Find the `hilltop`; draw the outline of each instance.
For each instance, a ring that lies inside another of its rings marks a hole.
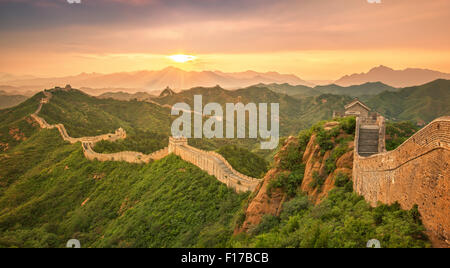
[[[164,105],[172,105],[179,102],[184,102],[192,106],[194,95],[202,95],[203,101],[205,103],[215,102],[224,105],[227,103],[236,103],[241,102],[245,104],[250,103],[280,103],[280,127],[281,135],[285,136],[296,133],[300,130],[311,125],[314,121],[328,118],[332,115],[333,109],[338,109],[351,100],[349,96],[341,96],[326,94],[301,99],[297,99],[291,96],[275,92],[267,88],[257,86],[253,86],[236,90],[227,90],[220,87],[220,86],[206,88],[204,87],[198,87],[182,91],[178,93],[149,99],[152,101]]]
[[[377,95],[365,97],[363,99],[367,104],[383,115],[392,120],[400,121],[405,120],[411,120],[422,125],[436,118],[450,114],[450,80],[439,79],[423,85],[403,88],[395,92],[383,92]]]
[[[395,87],[407,87],[419,85],[427,83],[437,79],[450,79],[450,74],[426,69],[413,68],[409,68],[402,70],[395,70],[386,66],[380,65],[380,66],[373,68],[366,73],[347,75],[334,82],[336,84],[342,86],[360,85],[369,82],[380,82]]]
[[[107,92],[102,94],[98,96],[98,98],[107,99],[109,98],[112,99],[124,101],[137,100],[144,100],[149,98],[153,96],[152,95],[146,92],[126,93],[128,92],[119,91],[117,92]]]
[[[341,86],[334,84],[325,85],[321,86],[310,87],[302,85],[298,85],[294,86],[286,83],[282,84],[259,84],[255,86],[261,87],[265,87],[275,92],[279,93],[286,94],[295,98],[301,98],[314,96],[318,96],[322,94],[346,95],[354,97],[359,97],[369,95],[376,95],[382,92],[387,91],[397,91],[398,89],[387,85],[380,82],[370,82],[359,85],[354,85],[346,87]]]
[[[171,123],[170,109],[154,103],[135,101],[121,101],[110,99],[95,98],[75,89],[53,89],[48,92],[51,96],[51,101],[45,104],[40,111],[39,115],[50,124],[62,124],[67,131],[67,135],[74,138],[102,135],[106,133],[112,133],[119,128],[124,128],[127,134],[125,139],[113,142],[107,141],[102,141],[95,144],[94,150],[99,153],[114,153],[124,151],[134,151],[147,154],[157,151],[167,146]],[[22,142],[28,139],[35,133],[37,125],[29,116],[36,110],[38,103],[44,95],[39,93],[22,104],[13,108],[0,111],[0,120],[1,124],[0,133],[1,149],[6,152]],[[243,148],[239,148],[243,154],[237,157],[239,160],[244,154],[250,159],[259,157],[246,150],[251,148],[252,144],[246,144],[239,140],[215,142],[208,142],[208,150],[218,150],[225,146],[233,144],[243,146]],[[241,161],[235,161],[244,171],[252,170],[252,167],[248,167]],[[224,157],[236,158],[233,153]]]

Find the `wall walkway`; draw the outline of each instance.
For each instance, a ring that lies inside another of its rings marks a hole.
[[[377,154],[366,157],[359,154],[358,150],[359,132],[361,125],[361,119],[357,119],[356,129],[353,174],[354,190],[374,206],[378,203],[390,204],[397,202],[405,209],[410,209],[417,203],[425,227],[440,237],[450,241],[450,117],[443,117],[435,120],[419,131],[396,149],[388,152],[382,150]]]
[[[50,129],[57,128],[63,140],[73,143],[81,142],[85,157],[90,160],[107,161],[122,161],[140,164],[146,163],[166,157],[170,152],[180,156],[184,160],[197,166],[211,175],[215,176],[221,182],[238,192],[253,191],[261,180],[247,176],[236,171],[231,166],[220,154],[213,152],[209,152],[197,149],[187,144],[187,139],[170,138],[168,147],[147,155],[139,152],[126,151],[122,152],[107,154],[103,154],[95,152],[92,147],[98,142],[103,140],[110,141],[115,141],[126,138],[126,132],[120,127],[115,133],[89,137],[74,138],[69,136],[65,127],[61,124],[57,124],[51,125],[38,115],[41,110],[43,105],[50,102],[52,96],[51,92],[44,91],[45,97],[41,100],[38,109],[30,116],[37,122],[41,128]]]

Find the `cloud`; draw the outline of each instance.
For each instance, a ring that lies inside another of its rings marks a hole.
[[[66,0],[0,0],[0,47],[4,50],[9,49],[31,49],[63,52],[67,50],[85,53],[158,53],[163,54],[186,53],[237,53],[332,49],[414,48],[431,49],[449,47],[450,37],[446,32],[450,25],[450,2],[445,0],[428,1],[410,0],[386,0],[378,5],[369,4],[366,0],[276,0],[83,0],[81,5],[69,5]]]

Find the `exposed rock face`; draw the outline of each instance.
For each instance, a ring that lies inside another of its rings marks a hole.
[[[269,197],[268,191],[268,187],[271,181],[277,178],[277,175],[284,171],[278,168],[280,159],[278,154],[274,158],[275,167],[268,171],[268,172],[263,179],[263,182],[260,187],[255,190],[256,195],[250,202],[246,211],[246,218],[241,228],[239,228],[235,233],[243,232],[241,231],[247,232],[252,226],[256,226],[260,223],[262,218],[265,214],[278,215],[281,211],[282,204],[285,198],[285,194],[279,189],[273,189]],[[281,149],[280,152],[286,150],[290,143],[294,142],[298,142],[296,138],[290,136]]]
[[[265,214],[278,215],[281,211],[281,207],[284,200],[285,196],[280,190],[276,190],[272,191],[270,198],[267,192],[267,188],[271,180],[275,178],[279,171],[275,169],[271,169],[266,175],[263,183],[256,195],[250,203],[246,211],[246,218],[242,226],[238,232],[244,231],[248,231],[252,226],[256,226],[260,223],[262,218]]]
[[[332,152],[328,151],[321,155],[320,148],[316,143],[316,138],[314,134],[310,139],[303,155],[303,162],[305,165],[305,172],[301,188],[309,197],[314,203],[318,203],[325,198],[330,190],[334,188],[334,178],[336,174],[341,173],[347,174],[349,178],[351,177],[353,161],[353,150],[349,151],[337,159],[337,167],[335,171],[328,175],[322,187],[313,190],[310,185],[313,179],[313,174],[316,170],[319,174],[324,174],[325,163]],[[289,137],[280,151],[274,158],[274,167],[265,176],[262,186],[255,191],[256,195],[250,202],[246,211],[246,218],[242,226],[237,232],[247,231],[253,226],[258,225],[265,214],[269,214],[278,216],[281,212],[282,206],[286,198],[286,194],[279,189],[273,189],[269,197],[268,186],[272,180],[277,178],[277,175],[285,171],[278,167],[280,153],[286,150],[291,143],[298,142],[297,138]],[[349,142],[349,149],[353,147],[353,142]]]
[[[316,137],[314,134],[310,140],[303,156],[303,161],[306,165],[305,168],[305,172],[301,188],[303,192],[307,193],[311,201],[315,203],[319,203],[327,196],[328,192],[334,188],[334,177],[339,173],[347,174],[350,178],[351,177],[353,162],[353,151],[349,151],[336,160],[336,169],[330,174],[326,175],[325,168],[325,164],[327,160],[331,155],[331,151],[327,151],[322,155],[319,145],[316,144]],[[313,180],[314,172],[322,176],[326,176],[323,186],[314,189],[310,186]],[[352,148],[354,142],[349,142],[348,147]]]

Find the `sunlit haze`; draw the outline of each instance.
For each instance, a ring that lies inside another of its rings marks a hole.
[[[79,4],[68,4],[66,0],[0,0],[0,72],[44,76],[72,75],[84,72],[107,73],[144,70],[160,70],[171,65],[186,70],[218,70],[229,72],[252,70],[260,72],[275,71],[281,73],[294,74],[303,79],[336,79],[347,74],[364,72],[381,64],[397,69],[412,67],[432,69],[450,73],[450,37],[447,32],[450,27],[450,1],[444,0],[429,1],[409,0],[383,0],[381,4],[371,4],[366,0],[335,1],[283,0],[279,1],[259,0],[223,1],[190,0],[186,1],[176,0],[172,1],[152,0],[128,1],[116,0],[83,1]]]
[[[187,55],[177,54],[179,55],[173,55],[168,57],[175,62],[179,63],[183,63],[195,60],[196,58],[195,56]]]

